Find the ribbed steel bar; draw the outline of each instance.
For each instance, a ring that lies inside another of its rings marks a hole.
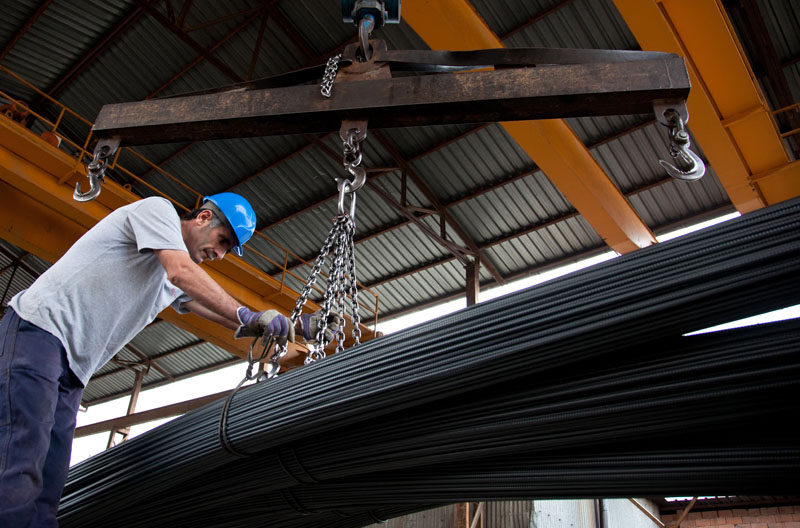
[[[755,489],[785,490],[800,486],[795,479],[800,454],[791,425],[800,413],[794,404],[798,391],[800,321],[707,336],[656,341],[643,350],[620,350],[616,362],[594,362],[566,375],[554,373],[541,384],[522,379],[491,394],[476,391],[440,401],[435,408],[392,414],[362,426],[333,431],[294,448],[294,454],[320,483],[299,486],[292,492],[302,510],[329,512],[340,507],[421,501],[411,482],[426,488],[440,481],[442,488],[430,500],[463,501],[466,488],[473,500],[497,500],[518,497],[578,496],[587,489],[580,473],[595,474],[599,460],[618,455],[617,475],[607,469],[594,480],[595,496],[635,496],[637,487],[682,494],[739,493]],[[217,510],[238,511],[266,501],[259,509],[262,514],[294,516],[298,511],[284,497],[286,490],[271,494],[252,483],[271,483],[275,477],[269,469],[282,464],[268,454],[195,477],[198,485],[173,489],[162,501],[148,502],[146,513],[137,515],[141,526],[190,524],[212,517]],[[553,480],[540,471],[548,458],[573,460],[571,474],[552,472]],[[474,473],[473,480],[452,488],[446,478],[453,472],[461,479]],[[501,476],[503,470],[521,477],[526,463],[537,476],[523,479]],[[699,458],[708,457],[708,463],[686,468],[682,460]],[[769,464],[768,479],[753,476],[763,469],[757,464]],[[674,453],[678,458],[675,466],[663,465]],[[314,448],[324,443],[326,449],[315,457]],[[769,457],[782,457],[777,470]],[[331,468],[343,475],[356,475],[337,480]],[[481,474],[498,475],[493,483]],[[639,458],[638,465],[627,464],[626,460]],[[220,488],[226,490],[224,500],[218,497]],[[525,462],[535,454],[536,465]]]
[[[476,457],[515,456],[526,449],[551,450],[562,445],[579,446],[588,441],[607,443],[641,434],[663,434],[680,422],[706,426],[752,412],[752,407],[726,405],[732,398],[780,408],[772,398],[781,391],[796,391],[778,370],[764,368],[765,387],[758,379],[730,378],[707,371],[686,387],[674,378],[663,386],[667,396],[642,395],[640,407],[627,408],[607,399],[645,390],[647,386],[624,388],[625,377],[619,378],[619,393],[597,389],[598,407],[562,409],[575,414],[565,423],[553,422],[540,407],[566,405],[546,398],[561,378],[573,374],[576,388],[595,374],[585,366],[615,365],[627,373],[624,361],[686,332],[796,303],[800,288],[800,201],[795,199],[701,232],[629,254],[604,264],[374,341],[240,392],[231,404],[228,435],[236,449],[255,456],[238,461],[219,446],[218,424],[222,403],[209,405],[74,467],[65,491],[60,515],[62,526],[85,526],[118,519],[124,511],[132,518],[154,511],[149,527],[171,516],[155,506],[186,491],[193,497],[171,507],[177,513],[205,502],[226,509],[212,497],[231,496],[229,505],[250,497],[248,489],[264,493],[383,471],[397,471],[434,464],[462,462],[467,468]],[[498,418],[475,429],[463,401],[472,401],[475,410],[487,398],[482,414]],[[193,526],[214,525],[201,520],[193,519]],[[463,424],[448,419],[449,415],[464,417]],[[553,434],[541,433],[553,424]],[[436,419],[448,426],[439,430]],[[681,398],[668,391],[680,390]]]

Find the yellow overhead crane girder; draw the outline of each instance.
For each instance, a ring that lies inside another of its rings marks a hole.
[[[689,127],[706,155],[735,207],[744,213],[800,195],[800,162],[791,160],[768,105],[731,25],[720,0],[613,0],[620,13],[644,50],[677,53],[685,58],[693,86],[687,104],[690,116]]]
[[[501,124],[505,129],[611,248],[621,254],[655,243],[655,236],[564,120],[549,119],[547,120],[508,122]],[[492,31],[467,0],[409,0],[403,4],[403,18],[432,49],[467,50],[505,47],[496,34]]]
[[[86,168],[66,153],[5,116],[0,117],[0,237],[21,248],[50,262],[54,262],[85,232],[117,207],[136,201],[140,198],[112,181],[105,181],[100,197],[90,202],[76,202],[72,196],[75,182],[86,178]],[[293,309],[298,293],[240,259],[230,256],[225,259],[205,264],[204,268],[225,290],[244,304],[257,309],[276,309],[286,314]],[[192,314],[181,315],[170,308],[160,313],[161,318],[240,357],[247,358],[250,339],[234,340],[230,330]],[[305,357],[305,347],[291,344],[287,356],[280,362],[287,366],[300,365]],[[309,300],[307,306],[316,311],[319,306]],[[368,338],[372,338],[370,329],[362,328]]]

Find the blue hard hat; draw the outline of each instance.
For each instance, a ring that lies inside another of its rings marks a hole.
[[[234,193],[225,192],[209,196],[203,197],[203,203],[212,202],[222,213],[232,229],[237,240],[232,250],[237,256],[242,256],[243,252],[242,246],[250,239],[256,228],[256,216],[253,209],[247,200],[241,196]]]

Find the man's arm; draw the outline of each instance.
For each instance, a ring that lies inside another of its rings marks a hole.
[[[220,286],[197,264],[192,260],[187,252],[179,250],[161,249],[154,252],[167,273],[168,280],[192,298],[196,302],[184,303],[186,307],[197,314],[235,330],[239,325],[237,311],[241,304],[232,297]],[[196,309],[199,304],[202,308]]]
[[[182,307],[188,309],[193,313],[227,328],[235,330],[242,324],[238,320],[231,320],[221,316],[210,310],[194,300],[188,302],[182,303]]]

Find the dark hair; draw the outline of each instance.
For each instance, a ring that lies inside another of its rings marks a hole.
[[[211,211],[213,216],[209,226],[212,227],[225,226],[231,228],[226,218],[216,206],[212,202],[207,202],[201,206],[201,207],[188,212],[180,216],[181,220],[187,221],[196,218],[202,211],[207,210]]]

